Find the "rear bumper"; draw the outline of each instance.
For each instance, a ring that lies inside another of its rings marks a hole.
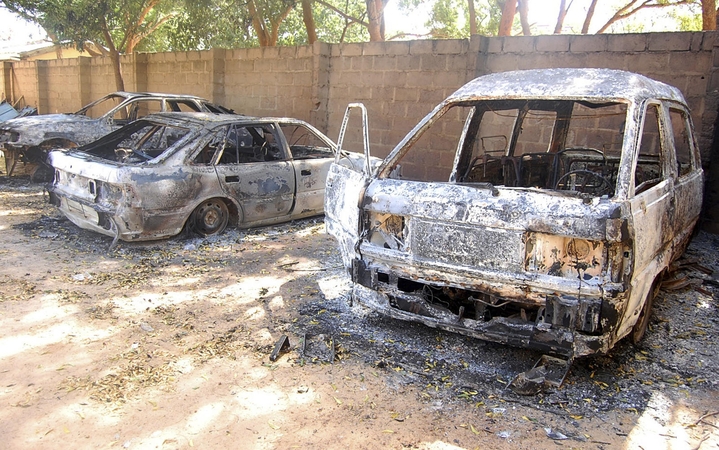
[[[64,195],[58,193],[51,188],[48,188],[49,196],[49,203],[55,206],[72,222],[79,227],[115,238],[118,234],[118,230],[112,217],[112,212],[102,209],[97,205],[86,202],[76,200]]]

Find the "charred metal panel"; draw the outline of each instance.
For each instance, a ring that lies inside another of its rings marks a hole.
[[[524,249],[523,233],[518,231],[495,228],[452,225],[418,219],[410,221],[411,229],[411,251],[417,258],[440,261],[444,263],[515,272],[522,270]]]

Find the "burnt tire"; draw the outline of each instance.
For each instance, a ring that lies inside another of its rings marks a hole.
[[[197,234],[204,236],[208,236],[220,233],[225,230],[229,221],[229,211],[227,206],[223,200],[219,199],[210,199],[204,201],[196,207],[190,217],[190,229]]]
[[[642,340],[646,333],[651,315],[654,301],[660,289],[662,276],[658,275],[655,279],[646,295],[644,303],[638,319],[631,331],[631,340],[633,344],[638,345]]]

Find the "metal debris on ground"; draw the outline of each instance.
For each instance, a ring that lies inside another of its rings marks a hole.
[[[277,360],[280,355],[280,353],[284,353],[288,351],[291,347],[288,336],[286,335],[282,335],[277,342],[269,358],[273,362]]]
[[[522,395],[534,395],[545,390],[548,386],[561,387],[572,364],[572,360],[567,360],[546,355],[543,355],[530,370],[518,374],[507,386],[516,393]]]

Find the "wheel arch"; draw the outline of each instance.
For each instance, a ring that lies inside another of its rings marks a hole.
[[[244,216],[241,206],[236,200],[222,195],[211,195],[204,197],[200,200],[195,201],[189,209],[188,207],[188,212],[185,217],[183,225],[183,229],[189,229],[190,222],[195,210],[204,202],[215,199],[222,201],[228,209],[229,217],[228,225],[235,227],[241,223]]]

